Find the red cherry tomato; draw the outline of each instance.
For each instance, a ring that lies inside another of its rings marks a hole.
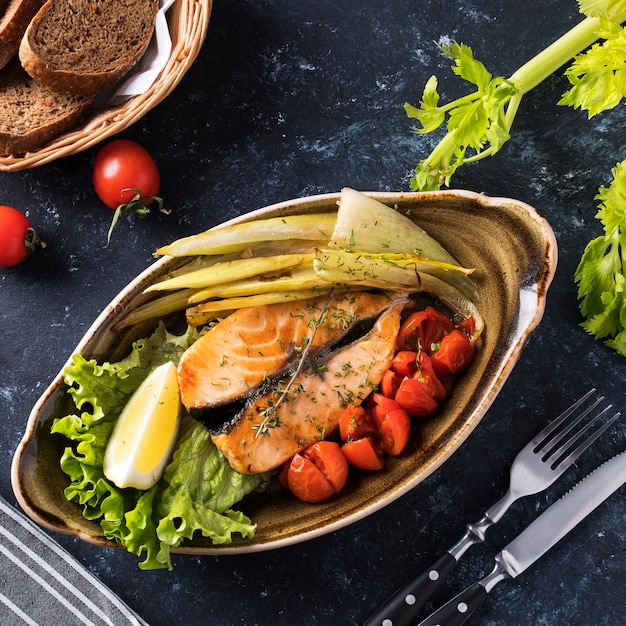
[[[389,368],[403,377],[411,377],[416,373],[418,366],[419,353],[411,350],[401,350],[396,353]]]
[[[364,437],[359,439],[347,442],[340,448],[350,464],[360,469],[372,471],[380,470],[384,467],[383,452],[377,443],[371,437]]]
[[[447,390],[434,369],[432,358],[422,352],[420,355],[419,367],[413,377],[422,382],[426,386],[429,393],[437,402],[442,402],[445,398],[447,394]]]
[[[416,312],[410,315],[403,323],[398,334],[397,345],[399,350],[412,350],[417,351],[422,350],[429,354],[431,354],[435,347],[447,333],[451,332],[454,328],[453,322],[444,315],[436,310],[431,305],[424,310]]]
[[[298,454],[294,455],[288,466],[287,475],[287,483],[290,490],[300,499],[307,502],[320,502],[329,498],[340,491],[345,485],[348,475],[348,463],[340,447],[337,443],[329,441],[320,441],[308,447]]]
[[[35,250],[37,246],[45,246],[38,237],[35,231],[32,227],[27,217],[15,208],[7,206],[0,206],[0,266],[5,268],[17,265],[23,261]]]
[[[124,139],[119,139],[111,142],[100,149],[95,158],[93,169],[93,182],[95,190],[102,202],[112,209],[116,209],[121,205],[131,202],[138,193],[144,205],[150,204],[159,191],[160,183],[160,176],[156,164],[151,156],[145,148],[136,142]]]
[[[475,351],[473,346],[465,334],[458,329],[455,329],[441,340],[439,348],[432,356],[432,362],[435,372],[445,375],[454,375],[466,368],[473,359]]]
[[[277,477],[280,485],[285,489],[289,489],[288,480],[288,475],[291,461],[284,463]]]
[[[468,317],[460,322],[457,327],[462,331],[468,336],[472,336],[476,331],[476,320],[472,317]]]
[[[372,415],[375,425],[378,427],[382,421],[385,415],[391,411],[402,408],[394,398],[389,398],[381,393],[375,392],[368,396],[365,405],[368,411]]]
[[[394,398],[401,382],[404,377],[395,372],[391,368],[384,373],[379,386],[381,393],[388,398]]]
[[[339,420],[339,429],[340,437],[343,442],[368,436],[375,432],[375,426],[371,417],[362,406],[358,406],[351,404],[345,408]]]
[[[439,404],[430,394],[429,390],[426,384],[416,378],[410,378],[406,377],[401,383],[395,396],[396,401],[407,413],[411,417],[420,417],[428,415],[433,412],[438,408]]]
[[[394,409],[385,414],[380,424],[378,429],[380,444],[382,451],[392,456],[397,456],[402,452],[408,443],[410,437],[411,425],[410,419],[406,411],[402,409]]]

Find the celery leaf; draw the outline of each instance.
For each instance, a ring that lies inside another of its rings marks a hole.
[[[613,21],[621,21],[626,11],[626,0],[578,0],[580,12],[589,17],[598,17],[605,15]]]
[[[587,244],[574,275],[575,282],[578,286],[579,309],[585,320],[580,324],[588,333],[599,339],[604,339],[606,344],[621,354],[626,356],[626,167],[626,161],[621,161],[612,171],[613,179],[609,187],[600,189],[596,197],[600,201],[599,210],[596,216],[603,224],[604,234],[594,239]]]
[[[587,51],[577,56],[565,73],[572,87],[564,94],[558,104],[586,110],[589,118],[603,111],[611,109],[618,105],[626,95],[626,30],[617,24],[602,17],[602,27],[597,34],[605,40],[595,44]]]

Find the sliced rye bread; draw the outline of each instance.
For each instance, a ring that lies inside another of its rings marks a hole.
[[[0,73],[0,155],[19,155],[42,147],[49,141],[65,131],[75,127],[93,103],[93,96],[71,95],[62,95],[54,94],[27,74],[23,69],[16,56]]]
[[[45,0],[0,0],[0,68],[4,67],[17,52],[22,38],[28,26],[32,19],[43,4]],[[5,6],[3,11],[1,6],[4,1]]]
[[[122,77],[143,55],[153,34],[159,0],[47,0],[31,22],[20,44],[19,57],[24,68],[32,77],[56,93],[79,94],[92,94]]]

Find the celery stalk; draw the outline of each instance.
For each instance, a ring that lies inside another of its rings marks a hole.
[[[448,186],[455,171],[464,163],[471,163],[496,154],[510,137],[510,132],[523,96],[580,54],[602,36],[609,36],[602,29],[602,15],[605,11],[612,23],[618,25],[626,20],[626,3],[622,1],[602,0],[590,4],[581,2],[581,10],[588,15],[569,31],[516,70],[509,78],[493,77],[474,56],[468,46],[454,42],[447,46],[440,46],[443,53],[454,61],[453,71],[476,87],[474,91],[448,104],[440,105],[436,77],[431,77],[426,83],[419,107],[406,103],[405,109],[408,116],[419,120],[422,126],[415,131],[419,133],[428,133],[440,127],[447,120],[447,132],[427,157],[420,161],[409,184],[413,190],[437,190],[443,185]],[[559,103],[584,107],[593,106],[582,98],[572,98],[565,95]],[[589,80],[587,90],[594,91],[593,80]],[[596,103],[591,114],[603,108]],[[615,105],[615,98],[606,104],[605,108]]]
[[[594,17],[587,17],[519,68],[510,76],[509,81],[515,85],[520,94],[524,95],[533,89],[597,40],[600,26],[600,20]]]

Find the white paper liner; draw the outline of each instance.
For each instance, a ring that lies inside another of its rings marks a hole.
[[[133,97],[144,93],[149,89],[165,66],[170,56],[172,44],[166,17],[166,13],[175,0],[160,0],[160,6],[156,18],[155,31],[143,57],[118,83],[102,91],[98,96],[96,103],[96,107],[116,106]]]

